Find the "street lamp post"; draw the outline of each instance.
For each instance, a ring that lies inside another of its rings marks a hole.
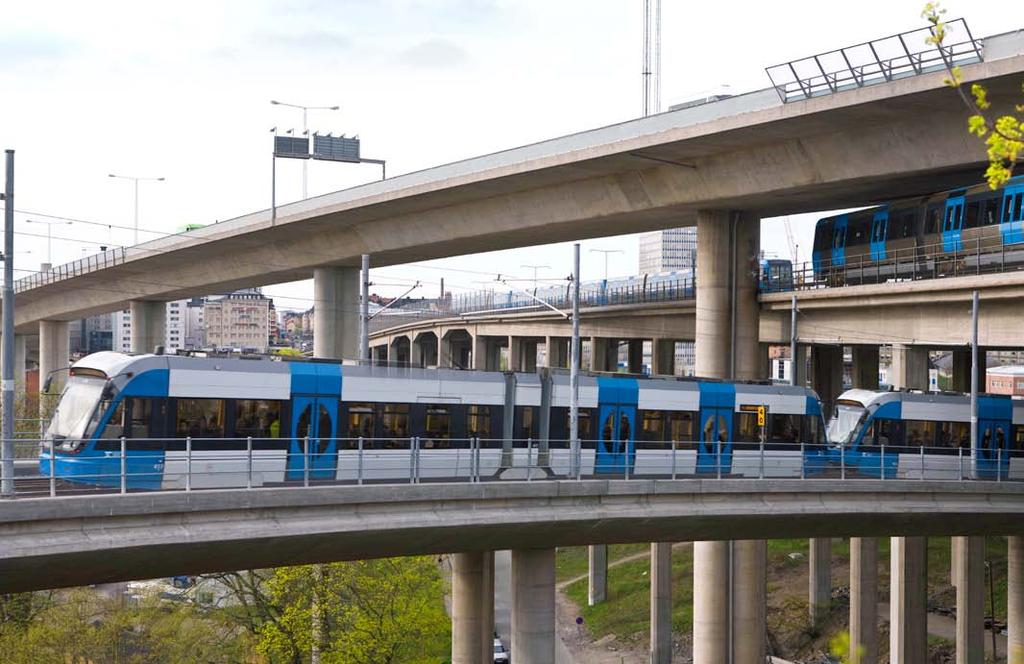
[[[307,118],[309,110],[325,110],[336,111],[340,108],[338,105],[330,106],[308,106],[283,102],[276,100],[271,100],[270,104],[300,109],[302,110],[303,124],[303,134],[308,136],[308,131]],[[302,165],[302,199],[308,198],[308,160],[304,159]]]
[[[590,249],[589,252],[604,253],[604,280],[607,284],[608,274],[608,264],[609,254],[624,253],[624,251],[616,249],[615,250],[599,249]]]
[[[139,242],[139,182],[144,181],[161,182],[165,181],[166,177],[141,177],[113,174],[108,174],[108,178],[124,179],[133,181],[134,185],[134,243],[136,246]]]
[[[70,225],[74,222],[61,220],[43,220],[27,219],[26,223],[46,224],[47,228],[47,243],[46,264],[52,266],[52,227],[55,225]]]
[[[524,264],[519,267],[523,268],[532,269],[533,271],[533,286],[534,296],[536,294],[538,279],[537,275],[539,269],[550,269],[550,266],[546,265],[538,265]]]

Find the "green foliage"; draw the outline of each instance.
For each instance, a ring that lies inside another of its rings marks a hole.
[[[842,664],[860,664],[865,650],[862,646],[852,650],[849,632],[843,631],[834,636],[829,643],[830,653],[839,658]]]
[[[945,60],[949,77],[945,80],[946,84],[957,90],[970,113],[968,120],[968,133],[983,141],[987,149],[989,164],[985,175],[991,189],[997,189],[1011,179],[1015,167],[1024,153],[1024,104],[1014,105],[1015,114],[994,115],[991,111],[991,102],[988,97],[988,91],[982,84],[972,84],[970,97],[963,92],[963,75],[961,69]],[[925,41],[941,50],[949,32],[943,19],[946,12],[938,2],[929,2],[924,6],[921,16],[930,24],[931,34]]]

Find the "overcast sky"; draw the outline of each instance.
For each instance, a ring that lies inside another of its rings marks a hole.
[[[6,2],[0,25],[0,147],[17,149],[17,208],[16,231],[46,235],[46,227],[25,222],[38,212],[127,226],[132,224],[131,182],[107,178],[108,173],[166,177],[166,182],[141,184],[141,226],[171,232],[187,223],[211,223],[269,206],[270,127],[301,127],[301,111],[269,105],[270,99],[310,105],[341,105],[340,112],[310,112],[310,129],[360,135],[364,156],[387,159],[389,176],[637,117],[641,107],[642,0],[178,0],[174,2],[34,2]],[[663,106],[713,93],[737,93],[767,87],[766,66],[921,26],[919,0],[861,0],[855,3],[795,1],[698,3],[663,0]],[[554,245],[374,270],[375,291],[393,294],[414,278],[426,282],[417,294],[434,297],[441,276],[452,290],[479,288],[496,273],[528,274],[521,264],[550,264],[540,276],[563,277],[570,269],[571,245]],[[52,262],[60,264],[98,250],[97,243],[131,244],[132,232],[77,223],[53,227],[54,241]],[[601,278],[604,260],[588,248],[624,249],[610,260],[611,275],[634,274],[637,267],[636,236],[585,241],[583,279]],[[1010,30],[1007,0],[948,3],[951,18],[963,14],[976,37]],[[310,163],[309,195],[333,191],[378,178],[376,166]],[[16,267],[33,270],[46,259],[46,240],[19,233]],[[281,308],[307,308],[312,298],[310,283],[268,287]],[[278,201],[301,197],[300,164],[280,162]],[[789,257],[780,225],[764,222],[762,245],[767,252]],[[813,231],[814,216],[793,217],[804,259]]]

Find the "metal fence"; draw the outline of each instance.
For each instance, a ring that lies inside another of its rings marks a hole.
[[[153,491],[189,491],[220,488],[303,487],[333,485],[513,482],[560,480],[589,481],[615,479],[799,479],[913,481],[1024,481],[1024,451],[986,450],[972,455],[970,449],[949,447],[887,446],[853,450],[812,443],[717,442],[707,443],[688,441],[660,442],[637,441],[619,454],[609,452],[605,442],[582,441],[578,447],[565,440],[419,437],[405,438],[302,439],[297,445],[285,439],[121,439],[92,442],[88,451],[65,453],[76,445],[68,441],[15,441],[20,448],[35,451],[37,459],[16,461],[14,477],[0,476],[16,497],[65,496]]]
[[[95,271],[123,264],[126,260],[128,249],[124,247],[118,247],[79,259],[66,264],[55,266],[48,270],[40,272],[19,279],[14,283],[15,292],[22,292],[30,289],[76,277]]]

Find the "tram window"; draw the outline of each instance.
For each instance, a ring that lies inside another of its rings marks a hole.
[[[194,438],[220,438],[224,436],[224,401],[219,399],[197,399],[179,398],[177,402],[177,437],[190,436]],[[136,425],[136,414],[133,406],[133,430]]]
[[[451,433],[451,408],[446,405],[428,405],[426,409],[425,428],[425,439],[422,445],[427,448],[434,447],[448,447]]]
[[[525,440],[530,439],[536,439],[538,435],[537,426],[537,422],[535,418],[534,407],[530,406],[516,408],[519,413],[519,423],[517,433],[514,438]]]
[[[491,409],[487,406],[480,406],[472,405],[468,407],[467,431],[469,436],[474,437],[478,437],[486,439],[491,437]]]
[[[602,427],[602,440],[607,441],[615,440],[614,424],[615,426],[614,413],[609,413],[604,420]]]
[[[926,219],[925,234],[932,234],[937,233],[941,216],[939,208],[933,207],[928,209]]]
[[[769,442],[776,443],[799,443],[800,426],[799,415],[789,414],[772,414],[769,419],[770,427]]]
[[[116,440],[123,436],[127,436],[125,425],[125,405],[127,400],[123,400],[119,402],[99,437],[100,440]],[[101,402],[101,408],[97,410],[97,419],[107,412],[107,408],[102,407]],[[93,429],[91,424],[90,429]]]
[[[904,238],[913,237],[915,234],[914,229],[916,216],[914,212],[910,212],[903,215],[902,220],[903,228],[900,237]]]
[[[936,422],[932,421],[912,420],[905,420],[905,444],[909,446],[931,446],[935,444]]]
[[[404,447],[408,445],[410,413],[410,408],[408,404],[383,404],[381,410],[381,422],[382,430],[381,435],[384,439],[384,445],[388,447]]]
[[[983,201],[982,224],[987,225],[997,224],[999,220],[999,206],[1000,202],[999,198],[990,198]]]
[[[862,445],[874,446],[889,445],[893,443],[894,421],[885,419],[873,419],[862,440]]]
[[[982,202],[978,201],[968,203],[967,207],[966,216],[963,226],[964,229],[969,229],[978,227],[980,224]]]
[[[1013,440],[1012,438],[1013,445],[1012,449],[1020,451],[1020,450],[1024,450],[1024,426],[1018,425],[1013,426]]]
[[[817,444],[825,444],[824,428],[819,417],[815,416],[802,416],[807,433],[807,440],[812,443]]]
[[[632,439],[632,434],[630,420],[626,414],[620,414],[619,433],[619,440],[626,442]]]
[[[694,427],[695,413],[691,412],[670,412],[668,416],[668,422],[667,433],[670,441],[682,442],[683,441],[694,441]]]
[[[580,409],[578,412],[578,434],[579,440],[584,441],[593,440],[591,414],[588,409]],[[569,416],[569,409],[565,409],[565,427],[566,437],[568,438],[570,429]]]
[[[1021,220],[1022,202],[1024,199],[1024,194],[1018,193],[1014,198],[1013,209],[1013,213],[1012,220]]]
[[[949,447],[954,448],[958,447],[969,448],[970,444],[970,424],[966,422],[941,422],[938,426],[938,430],[937,445],[941,447]]]
[[[660,442],[664,440],[664,420],[662,411],[658,410],[644,410],[639,412],[641,420],[641,432],[639,438],[644,441],[655,441]]]
[[[281,402],[272,400],[237,400],[235,412],[235,435],[256,438],[279,438],[281,434]]]
[[[318,454],[325,454],[332,439],[336,438],[336,432],[334,431],[333,420],[330,413],[325,405],[320,404],[318,414],[319,418],[318,427]]]
[[[374,412],[372,404],[366,403],[353,403],[348,405],[348,436],[355,438],[362,437],[371,439],[375,437],[374,416]],[[308,408],[300,417],[299,426],[302,427],[302,416],[307,419],[306,429],[308,432]],[[300,431],[297,435],[301,437],[305,436]]]
[[[734,433],[733,437],[735,442],[760,442],[760,428],[757,424],[757,417],[756,413],[744,412],[739,412],[734,415]]]

